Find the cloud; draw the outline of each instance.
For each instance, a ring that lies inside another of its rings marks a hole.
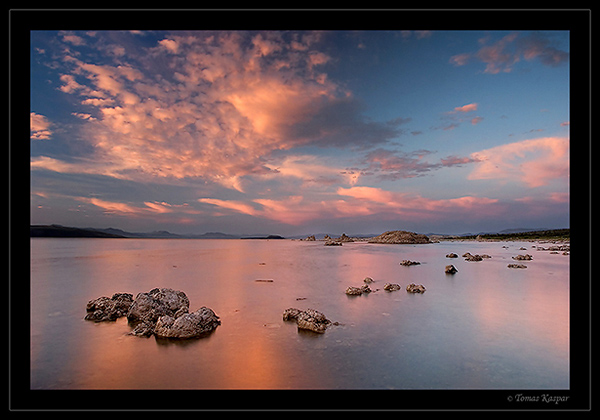
[[[452,114],[460,112],[465,113],[475,111],[479,108],[477,103],[470,103],[472,104],[462,105],[464,106],[455,107],[454,110],[448,113]]]
[[[317,47],[324,34],[319,32],[304,33],[196,32],[170,34],[148,48],[127,48],[128,55],[108,54],[100,64],[95,53],[75,53],[72,49],[64,50],[60,91],[79,98],[82,108],[74,114],[81,118],[89,114],[78,135],[90,144],[94,153],[77,164],[39,159],[32,161],[32,168],[100,173],[108,176],[139,181],[155,179],[177,180],[198,178],[243,192],[244,177],[269,174],[271,170],[267,164],[273,152],[311,145],[342,148],[364,148],[387,142],[402,133],[397,124],[376,123],[362,115],[363,107],[345,88],[331,81],[323,71],[331,58]],[[107,43],[98,32],[98,40],[89,39],[86,48],[106,52]],[[110,42],[112,51],[121,51],[114,36]]]
[[[471,119],[471,123],[472,125],[476,125],[480,123],[484,118],[480,116],[477,116]]]
[[[489,37],[483,38],[479,40],[482,45],[480,49],[473,53],[463,53],[452,56],[448,61],[455,66],[463,66],[474,60],[479,60],[487,65],[483,73],[496,74],[503,72],[507,73],[512,71],[515,64],[522,60],[531,61],[537,59],[544,65],[548,66],[555,67],[569,60],[569,53],[558,49],[550,39],[539,33],[533,33],[526,36],[513,32],[503,37],[499,40],[492,44],[487,44]]]
[[[547,137],[545,138],[531,139],[498,146],[471,154],[471,158],[478,161],[474,169],[468,176],[469,180],[492,179],[504,181],[515,181],[523,183],[531,187],[539,187],[547,184],[551,181],[557,179],[569,179],[569,140],[565,137]]]
[[[52,134],[52,130],[50,130],[52,123],[43,115],[32,112],[30,114],[30,138],[33,140],[46,140],[51,138]]]

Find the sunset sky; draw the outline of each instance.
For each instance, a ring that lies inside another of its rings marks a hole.
[[[204,31],[182,32],[134,31],[32,31],[30,48],[31,182],[31,223],[146,231],[167,230],[176,233],[201,233],[211,231],[245,234],[379,233],[392,229],[445,233],[477,232],[517,228],[569,228],[569,31],[397,31]]]

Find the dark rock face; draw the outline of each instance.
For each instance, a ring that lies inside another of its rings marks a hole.
[[[96,322],[114,321],[120,317],[125,316],[128,312],[133,300],[133,295],[128,293],[116,293],[110,298],[106,297],[102,297],[89,301],[86,307],[87,314],[84,319]]]
[[[189,312],[189,300],[184,292],[166,288],[156,288],[146,293],[139,293],[133,302],[127,314],[127,318],[130,323],[136,325],[131,334],[143,336],[148,336],[154,334],[154,328],[159,318],[163,316],[169,316],[175,319]]]
[[[298,328],[312,331],[321,334],[325,332],[326,328],[332,324],[330,320],[328,320],[324,314],[313,309],[307,309],[305,312],[295,308],[287,308],[283,314],[283,320],[288,321],[296,321]]]
[[[209,308],[203,307],[192,313],[184,314],[177,318],[166,315],[159,318],[154,329],[154,333],[157,337],[174,338],[181,338],[183,339],[196,337],[212,331],[221,324],[219,317]]]

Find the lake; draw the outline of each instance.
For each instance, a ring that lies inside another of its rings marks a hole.
[[[569,256],[536,250],[537,242],[445,242],[420,245],[394,245],[347,243],[340,247],[325,247],[324,243],[286,240],[224,240],[31,238],[31,389],[569,389]],[[190,313],[203,306],[213,309],[223,323],[207,337],[177,341],[126,335],[131,330],[124,316],[115,322],[97,323],[84,320],[87,301],[118,292],[144,293],[159,286],[184,291],[190,300]],[[282,312],[287,308],[316,309],[341,325],[330,326],[323,335],[298,329],[295,323],[282,321]],[[373,278],[372,293],[353,297],[343,293],[348,286],[361,286],[366,275]],[[444,257],[449,253],[491,254],[492,258],[474,262]],[[426,286],[424,294],[406,293],[405,288],[410,282]],[[391,292],[382,290],[386,282],[401,284],[402,290]],[[534,260],[514,262],[510,257],[529,252]],[[444,274],[444,267],[452,263],[459,271],[453,275]],[[402,266],[398,263],[406,259],[420,261],[421,265]],[[525,263],[528,269],[509,269],[508,263]]]

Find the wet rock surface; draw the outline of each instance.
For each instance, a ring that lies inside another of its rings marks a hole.
[[[404,260],[399,263],[399,264],[403,266],[409,266],[416,265],[420,265],[420,262],[416,261],[406,260]]]

